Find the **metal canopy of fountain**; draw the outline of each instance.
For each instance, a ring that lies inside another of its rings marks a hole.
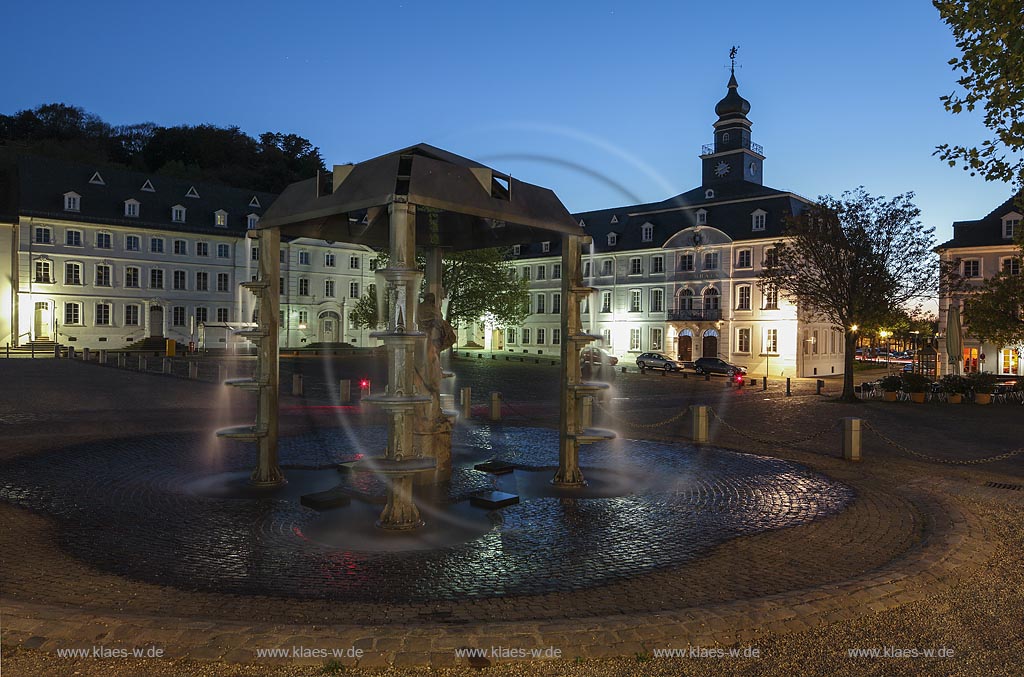
[[[388,384],[385,392],[368,399],[387,413],[388,442],[384,457],[365,460],[360,469],[388,477],[388,501],[377,525],[385,529],[408,530],[422,523],[413,498],[413,478],[433,471],[433,481],[443,481],[450,472],[451,424],[440,405],[441,373],[439,362],[431,357],[428,335],[417,323],[417,315],[439,317],[444,291],[440,284],[442,253],[561,239],[564,270],[563,291],[575,302],[563,304],[562,386],[560,469],[553,481],[562,486],[583,486],[577,458],[578,444],[607,438],[607,432],[586,429],[579,413],[579,400],[592,394],[599,386],[580,382],[580,349],[593,338],[582,334],[578,304],[589,291],[581,285],[580,246],[586,235],[552,190],[515,179],[476,162],[432,146],[419,144],[353,165],[335,165],[332,172],[290,185],[267,210],[257,227],[260,233],[272,231],[285,235],[389,248],[389,267],[377,271],[378,310],[387,328],[373,335],[383,341],[387,356]],[[415,263],[416,247],[427,249],[426,293],[423,302],[435,304],[425,312],[418,300],[422,276]],[[261,257],[261,279],[277,279],[278,257]],[[276,336],[277,311],[269,318],[261,312],[261,328],[272,325]]]

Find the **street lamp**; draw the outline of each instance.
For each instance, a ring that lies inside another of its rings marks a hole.
[[[886,354],[886,358],[887,370],[890,365],[890,353],[889,348],[888,337],[891,336],[891,332],[884,330],[879,331],[879,338],[883,338],[885,342]]]

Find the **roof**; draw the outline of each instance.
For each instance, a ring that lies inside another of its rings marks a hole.
[[[273,193],[256,192],[207,182],[199,182],[97,165],[77,163],[31,155],[17,155],[12,161],[18,167],[16,187],[21,197],[16,209],[20,215],[93,223],[186,232],[227,233],[237,236],[245,232],[249,213],[261,216],[276,197]],[[65,211],[64,194],[68,192],[74,192],[81,196],[79,212]],[[124,202],[130,199],[138,200],[139,217],[125,217]],[[173,221],[171,209],[178,204],[186,208],[185,223]],[[214,215],[219,209],[228,213],[227,228],[214,226]],[[148,183],[153,187],[153,191],[141,190]],[[103,184],[96,180],[97,173]]]
[[[0,221],[13,223],[17,219],[18,209],[18,176],[17,165],[12,154],[0,151]]]
[[[1006,214],[1014,212],[1019,214],[1024,213],[1024,209],[1013,203],[1020,195],[1011,197],[981,219],[969,221],[958,221],[953,223],[954,234],[953,238],[937,246],[935,250],[985,246],[995,246],[1012,244],[1011,240],[1003,237],[1003,228],[1002,219]]]
[[[416,241],[421,244],[431,242],[446,248],[460,250],[509,245],[567,234],[584,234],[553,191],[516,179],[471,160],[426,144],[418,144],[352,165],[335,166],[333,173],[289,185],[260,222],[259,229],[279,227],[283,235],[296,235],[382,247],[389,245],[388,204],[405,203],[424,208],[416,211]]]

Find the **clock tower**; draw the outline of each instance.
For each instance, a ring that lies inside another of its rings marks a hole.
[[[750,109],[750,103],[738,94],[738,86],[733,66],[726,96],[716,105],[715,111],[719,118],[714,124],[714,143],[705,145],[701,155],[703,165],[702,187],[711,188],[724,184],[736,184],[742,181],[762,185],[762,164],[764,160],[761,146],[751,141],[751,123],[746,116]],[[735,47],[730,56],[735,60]]]

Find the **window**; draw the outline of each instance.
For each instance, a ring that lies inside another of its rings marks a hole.
[[[95,270],[95,285],[98,286],[108,287],[112,286],[111,275],[111,266],[104,264],[97,264]]]
[[[230,258],[230,245],[225,243],[221,243],[217,245],[217,258]]]
[[[207,308],[203,307],[195,307],[195,320],[197,324],[202,323],[206,323],[208,320],[208,313]]]
[[[513,344],[517,343],[517,332],[516,328],[509,328],[506,330],[507,342]]]
[[[696,212],[696,222],[699,226],[707,223],[707,210],[701,209]]]
[[[980,277],[980,261],[976,259],[972,260],[967,260],[963,261],[963,277],[968,278]]]
[[[135,235],[127,235],[125,238],[125,247],[126,251],[140,251],[140,237]]]
[[[251,261],[259,261],[259,247],[251,247],[250,256]]]
[[[536,297],[535,308],[534,313],[545,313],[545,296],[542,294],[537,294]]]
[[[705,310],[716,310],[720,309],[720,296],[718,290],[714,288],[706,289],[703,294]]]
[[[176,290],[186,290],[186,272],[183,270],[174,270],[172,278],[172,287]]]
[[[811,341],[812,354],[819,354],[819,330],[813,330]]]
[[[691,289],[683,289],[678,296],[679,310],[693,310],[693,298],[694,294]]]
[[[359,256],[354,255],[350,257],[349,268],[355,270],[360,269],[360,260]]]
[[[217,273],[217,292],[226,292],[230,291],[229,275],[226,273]]]
[[[516,256],[520,255],[521,251],[521,245],[513,245],[512,248],[512,253],[515,257]],[[514,335],[514,330],[508,330],[513,333],[511,334]]]
[[[182,306],[174,306],[172,309],[172,325],[174,326],[183,327],[186,322],[186,308]]]
[[[758,209],[752,213],[752,231],[761,231],[765,230],[766,222],[766,211]]]
[[[751,310],[751,287],[748,285],[741,285],[737,287],[737,295],[736,310]]]
[[[653,233],[654,227],[650,224],[644,224],[641,228],[641,240],[644,242],[651,242],[653,239]]]
[[[551,341],[552,345],[560,345],[560,328],[552,328],[552,339]]]
[[[610,329],[603,329],[602,332],[602,340],[605,348],[612,348],[612,333]]]
[[[541,251],[544,253],[549,253],[550,251],[550,241],[544,241],[541,245]]]
[[[195,277],[196,287],[195,287],[197,291],[208,291],[209,287],[209,274],[204,271],[197,271]]]
[[[664,308],[664,290],[657,288],[651,290],[650,301],[650,312],[663,312]]]
[[[600,312],[605,313],[610,313],[612,304],[612,291],[602,291],[602,303]]]
[[[279,252],[279,262],[281,263],[285,263],[286,261],[287,255],[286,250],[282,249]]]
[[[768,354],[778,354],[778,329],[768,329],[765,333],[765,337],[764,352]]]
[[[1020,357],[1015,349],[1005,349],[1000,351],[999,366],[1000,364],[1000,373],[1006,375],[1018,375]]]
[[[1019,275],[1021,268],[1021,259],[1017,257],[1011,257],[1007,258],[1004,258],[1001,263],[1001,269],[1005,274],[1014,275]]]
[[[112,238],[111,233],[101,232],[96,234],[96,239],[95,246],[99,249],[112,249]]]
[[[642,291],[635,289],[630,291],[630,312],[640,312],[642,309]]]
[[[530,343],[531,334],[531,330],[528,328],[522,328],[522,345],[526,345]]]
[[[660,328],[651,328],[650,333],[650,350],[655,351],[659,351],[663,349],[663,330]]]
[[[82,232],[77,230],[66,230],[65,245],[73,247],[82,247]]]
[[[741,328],[737,330],[737,353],[750,353],[750,348],[751,332],[750,328]]]
[[[299,289],[298,294],[301,296],[309,296],[309,278],[299,278]]]
[[[190,187],[186,193],[186,197],[195,198],[201,198],[194,186],[190,186]]]
[[[591,277],[591,261],[585,261],[583,268],[583,278],[587,278]]]
[[[65,211],[72,211],[76,212],[80,210],[80,195],[73,192],[64,193],[64,207]]]
[[[630,328],[630,351],[637,351],[641,350],[641,330],[638,328]]]
[[[651,272],[654,274],[659,274],[664,273],[664,258],[662,255],[658,255],[651,258]]]
[[[325,267],[332,267],[330,268],[336,267],[336,255],[333,253],[327,252],[329,253],[325,253],[324,262]]]
[[[763,288],[764,304],[764,309],[769,310],[778,310],[778,292],[776,287],[770,285]]]
[[[707,189],[705,192],[705,198],[708,199],[712,199],[716,196],[715,195],[714,191],[711,189]]]
[[[693,253],[689,253],[680,255],[679,264],[679,271],[684,272],[690,272],[694,271],[695,265],[694,260],[695,258]]]
[[[35,270],[34,281],[38,283],[48,283],[52,282],[51,275],[51,262],[47,260],[36,260],[34,268]]]
[[[214,213],[215,220],[214,227],[226,228],[228,224],[228,213],[222,210],[219,210]]]
[[[124,202],[124,215],[127,217],[138,217],[139,213],[139,207],[140,203],[133,199],[129,199]]]
[[[124,286],[127,288],[140,288],[140,269],[137,267],[126,267],[125,270]]]
[[[774,248],[766,248],[765,251],[765,256],[763,266],[766,267],[775,267],[778,263],[777,250]]]
[[[255,214],[249,214],[246,218],[247,229],[252,230],[256,228],[259,220],[259,216]]]
[[[552,265],[552,272],[551,279],[561,279],[561,264],[557,263]]]
[[[617,245],[617,234],[613,232],[607,235],[607,243],[609,247]]]
[[[1020,230],[1021,216],[1018,214],[1014,213],[1006,216],[1003,220],[1003,237],[1007,239],[1013,239]]]
[[[360,294],[359,286],[359,282],[350,282],[350,286],[349,297],[352,298],[359,298],[359,292]]]
[[[98,326],[110,326],[110,312],[111,308],[110,304],[104,303],[97,303],[95,307],[95,324]]]
[[[65,311],[64,316],[64,325],[77,325],[81,324],[81,304],[76,302],[66,302],[64,306]]]
[[[310,253],[307,251],[299,251],[299,259],[298,261],[300,265],[310,265]]]
[[[162,289],[164,285],[163,278],[163,271],[159,269],[152,269],[151,272],[150,288],[157,289]]]
[[[613,259],[606,259],[602,261],[602,270],[601,274],[604,276],[608,276],[613,274]]]
[[[279,278],[279,295],[285,295],[286,291],[285,283],[285,279],[283,276]]]
[[[703,270],[716,270],[719,266],[719,252],[707,252],[704,254],[703,265]]]
[[[737,252],[737,257],[736,268],[752,268],[752,251],[749,249],[744,249]]]
[[[221,307],[217,309],[217,322],[224,323],[229,322],[229,309],[225,307]]]
[[[324,293],[325,297],[331,298],[335,298],[335,280],[325,280],[324,287]]]
[[[151,253],[164,253],[164,240],[161,238],[154,238],[156,237],[150,239],[150,249]]]
[[[124,326],[139,326],[139,305],[130,304],[124,306]]]
[[[177,205],[172,208],[172,221],[177,222],[185,222],[186,211],[185,206]]]
[[[638,275],[642,273],[641,259],[638,257],[634,257],[630,259],[630,275]]]
[[[546,267],[543,265],[538,265],[536,268],[536,280],[542,280],[546,279]]]
[[[560,293],[554,293],[552,296],[551,310],[549,311],[553,314],[561,314],[561,297]]]
[[[526,280],[531,280],[531,271],[530,267],[523,267],[521,270],[521,279]]]
[[[34,242],[37,244],[51,244],[52,240],[51,236],[52,232],[49,227],[40,227],[35,227],[34,236]]]
[[[537,328],[536,345],[544,345],[546,338],[546,332],[545,328]]]
[[[64,284],[69,285],[82,285],[81,268],[81,264],[69,262],[65,264],[65,279]]]

